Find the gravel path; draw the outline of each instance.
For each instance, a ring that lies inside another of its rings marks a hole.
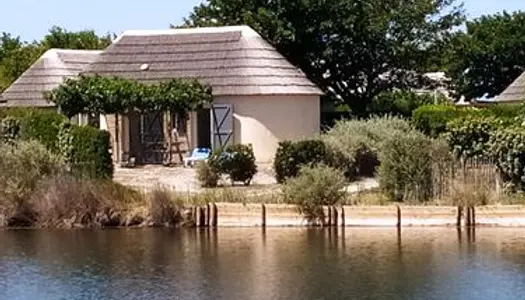
[[[114,180],[122,184],[144,190],[150,190],[157,185],[160,185],[179,192],[187,192],[196,193],[204,191],[195,178],[196,170],[192,168],[153,166],[142,166],[130,169],[122,168],[115,168]],[[271,165],[258,165],[258,172],[253,179],[252,186],[253,190],[264,193],[274,191],[279,189],[275,179]],[[365,178],[348,185],[346,189],[347,193],[352,194],[377,189],[379,185],[375,178]]]
[[[196,179],[195,173],[195,169],[191,168],[155,166],[143,166],[129,169],[125,168],[115,168],[114,180],[124,185],[146,190],[149,190],[157,185],[161,185],[179,192],[199,192],[203,190],[199,185]],[[252,182],[252,186],[266,186],[270,187],[276,185],[276,183],[271,165],[258,165],[258,172],[255,176]]]

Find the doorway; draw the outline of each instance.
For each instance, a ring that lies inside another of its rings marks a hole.
[[[211,111],[208,107],[208,109],[201,109],[197,111],[197,141],[196,146],[203,148],[211,148]]]

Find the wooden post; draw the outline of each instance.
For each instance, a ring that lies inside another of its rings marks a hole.
[[[463,207],[459,206],[457,208],[457,224],[456,222],[457,227],[461,227],[461,223],[463,211]]]
[[[476,208],[477,207],[473,206],[469,209],[471,209],[471,214],[470,212],[471,218],[472,226],[476,226]]]
[[[266,208],[265,204],[262,204],[262,217],[261,224],[263,228],[266,227],[266,221],[267,217],[266,212]]]
[[[219,212],[217,207],[215,203],[213,203],[212,208],[213,213],[212,214],[212,220],[211,225],[214,229],[215,228],[218,226],[218,222]]]
[[[328,219],[327,224],[328,226],[332,226],[332,213],[331,206],[328,206]]]
[[[471,210],[469,206],[467,208],[466,224],[467,227],[469,227],[472,225],[471,221],[472,223],[471,216]]]
[[[345,227],[345,213],[344,206],[341,206],[341,226],[344,227]]]
[[[117,113],[114,114],[115,118],[114,117],[115,125],[115,148],[116,146],[115,153],[115,157],[117,164],[120,164],[121,162],[120,156],[121,157],[120,153],[120,149],[121,149],[119,141],[120,141],[119,135],[120,133],[120,129],[119,118]]]
[[[197,207],[193,206],[195,207],[192,207],[192,218],[196,225],[197,225],[198,220],[197,217]]]
[[[338,212],[335,206],[332,206],[333,214],[333,226],[337,227],[338,225]]]
[[[199,207],[199,227],[205,227],[206,218],[205,214],[205,210],[204,207]]]
[[[401,228],[402,223],[401,218],[402,218],[401,213],[401,209],[399,205],[397,207],[397,227],[398,229]]]
[[[167,154],[167,161],[165,162],[167,165],[171,165],[173,161],[172,158],[172,143],[173,145],[172,136],[172,130],[171,113],[170,111],[166,111],[162,113],[164,117],[163,120],[163,124],[164,136],[167,140],[167,150],[166,148]]]
[[[210,219],[211,215],[210,217],[211,209],[209,203],[207,203],[206,206],[206,222],[205,226],[208,227],[210,227]]]

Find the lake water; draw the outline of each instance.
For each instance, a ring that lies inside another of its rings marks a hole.
[[[475,233],[459,232],[453,228],[403,229],[400,233],[395,229],[379,229],[353,228],[325,230],[317,229],[250,229],[190,230],[162,230],[52,231],[36,230],[0,231],[0,299],[116,299],[121,300],[144,299],[286,299],[290,300],[327,299],[525,299],[525,229],[477,229]]]

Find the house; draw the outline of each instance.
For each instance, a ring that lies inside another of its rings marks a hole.
[[[98,53],[80,68],[80,62],[76,65],[77,60],[69,60],[74,55],[70,51],[55,50],[44,55],[16,82],[3,95],[7,106],[50,106],[42,97],[42,93],[56,87],[64,78],[81,74],[98,74],[104,76],[117,76],[151,84],[175,78],[196,78],[213,87],[213,106],[192,113],[187,119],[177,116],[166,116],[166,112],[161,112],[139,115],[135,113],[119,116],[100,116],[100,127],[109,131],[113,138],[114,160],[119,161],[128,157],[134,157],[138,163],[165,163],[169,156],[169,162],[178,162],[193,147],[222,147],[231,143],[252,143],[257,162],[271,162],[280,141],[315,137],[320,131],[320,97],[322,93],[302,72],[291,64],[257,33],[248,26],[226,27],[140,31],[126,31],[113,42],[105,51]],[[176,142],[168,149],[167,142],[174,135]]]
[[[520,103],[525,101],[525,73],[524,73],[516,79],[511,85],[493,100],[496,103]]]
[[[54,109],[53,104],[44,99],[44,93],[48,92],[57,87],[62,83],[64,79],[78,76],[82,71],[86,70],[89,64],[95,61],[95,60],[102,51],[86,50],[51,49],[47,51],[10,86],[3,93],[0,98],[4,107],[24,107],[45,108]]]

